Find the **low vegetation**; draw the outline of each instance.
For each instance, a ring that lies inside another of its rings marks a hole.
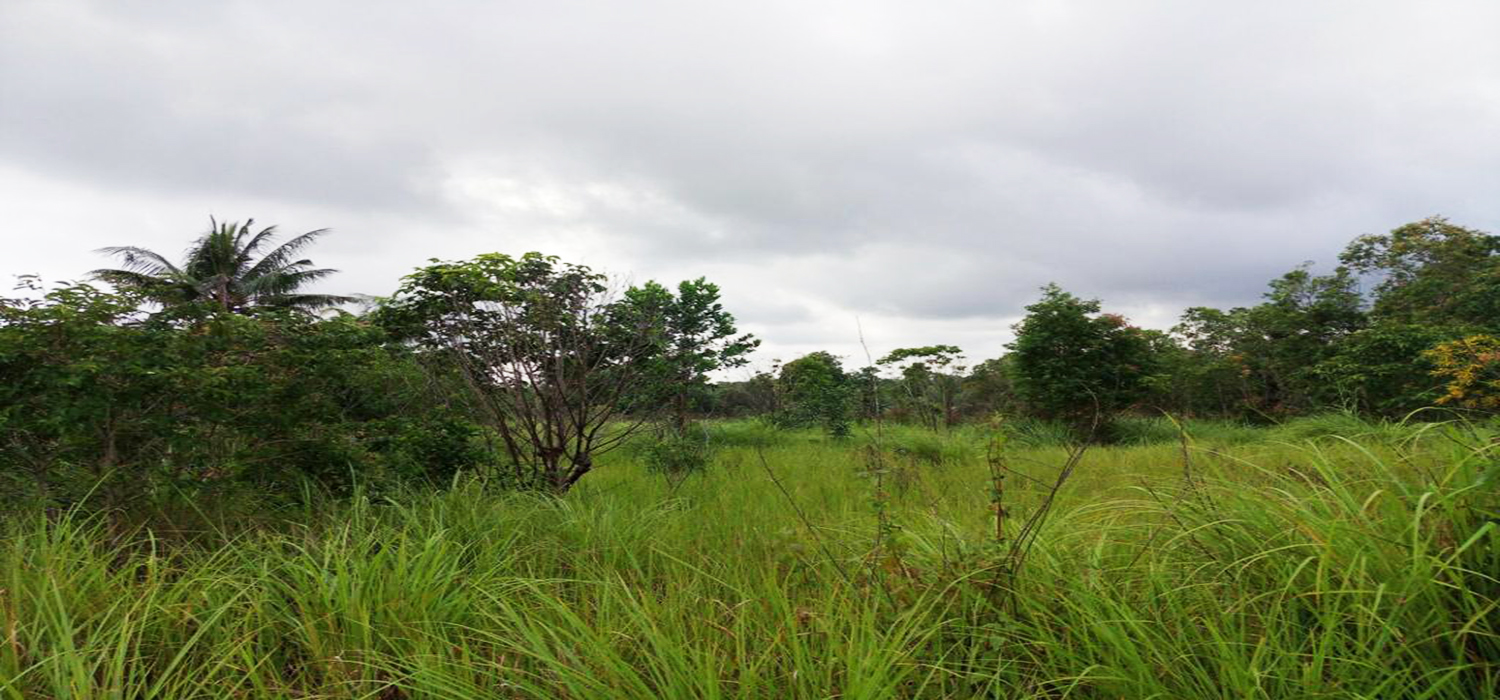
[[[896,348],[855,370],[831,352],[810,352],[737,382],[714,381],[757,349],[706,279],[626,287],[593,270],[536,253],[429,262],[359,314],[335,308],[351,300],[303,288],[333,272],[298,257],[324,230],[272,247],[276,230],[215,222],[178,264],[140,247],[107,248],[125,267],[96,271],[95,284],[22,282],[29,292],[0,306],[0,698],[1476,698],[1500,693],[1500,339],[1500,238],[1432,218],[1352,242],[1329,275],[1299,268],[1272,282],[1263,304],[1233,309],[1190,308],[1173,332],[1146,330],[1052,284],[1027,311],[1006,354],[970,366],[957,346]]]
[[[664,478],[626,450],[563,499],[496,490],[467,478],[448,491],[356,496],[267,513],[216,507],[136,525],[75,512],[10,519],[0,542],[0,697],[662,698],[911,697],[1258,697],[1481,698],[1499,682],[1495,431],[1478,425],[1359,426],[1363,435],[1280,441],[1270,434],[1122,447],[1097,448],[1085,453],[1024,558],[1007,556],[1025,521],[1042,506],[1067,454],[1062,446],[1008,447],[992,455],[1006,465],[998,505],[980,433],[949,436],[930,454],[910,446],[930,432],[898,428],[847,443],[804,431],[770,444],[744,444],[751,425],[728,424],[711,467],[682,481]],[[161,520],[195,523],[187,532],[161,528]]]

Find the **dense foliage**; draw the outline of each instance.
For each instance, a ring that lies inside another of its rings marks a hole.
[[[335,490],[347,489],[357,478],[370,483],[410,479],[445,481],[461,469],[473,469],[486,462],[486,451],[465,415],[430,393],[428,380],[409,353],[383,342],[383,332],[347,313],[324,319],[287,311],[237,315],[211,305],[176,307],[171,313],[143,314],[138,295],[107,293],[84,284],[56,288],[37,301],[0,300],[0,486],[8,497],[54,504],[72,503],[90,493],[100,502],[115,507],[158,492],[250,484],[270,494],[294,495],[305,478]]]
[[[1156,368],[1156,359],[1146,335],[1117,315],[1100,313],[1100,302],[1079,299],[1052,284],[1043,290],[1043,299],[1027,307],[1028,315],[1016,328],[1016,339],[1010,346],[1015,356],[1014,371],[1017,392],[1031,410],[1043,417],[1059,419],[1079,427],[1087,426],[1098,417],[1111,415],[1143,398]]]
[[[856,388],[838,358],[826,352],[814,352],[782,365],[776,380],[776,389],[780,398],[779,407],[774,417],[779,424],[789,427],[818,426],[834,436],[846,436],[850,433],[851,407]]]

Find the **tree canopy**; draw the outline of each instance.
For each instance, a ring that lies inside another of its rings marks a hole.
[[[739,333],[733,316],[722,305],[718,286],[701,278],[680,282],[675,292],[654,281],[626,290],[621,303],[622,313],[636,316],[644,323],[657,323],[659,350],[650,362],[653,385],[648,398],[670,401],[677,430],[681,431],[686,425],[690,394],[705,388],[712,371],[746,365],[749,355],[761,342],[752,335]]]
[[[135,290],[165,307],[204,302],[230,312],[245,313],[258,308],[278,308],[312,311],[354,301],[352,297],[302,292],[303,287],[338,271],[314,266],[311,260],[297,257],[301,251],[329,232],[327,228],[306,232],[261,254],[276,239],[275,225],[253,231],[254,221],[220,223],[211,219],[211,229],[189,246],[182,263],[176,265],[161,253],[135,246],[108,247],[98,251],[121,260],[121,268],[94,270],[93,276],[120,289]]]
[[[651,367],[663,348],[662,321],[655,310],[631,306],[612,297],[608,277],[589,268],[535,252],[516,257],[498,253],[483,254],[466,261],[435,261],[407,276],[397,294],[377,312],[377,318],[396,335],[435,352],[455,365],[486,424],[498,434],[510,459],[512,481],[517,487],[566,491],[593,468],[595,456],[621,445],[644,420],[635,399],[649,387]]]
[[[1100,313],[1100,302],[1076,297],[1052,283],[1042,289],[1042,299],[1027,307],[1028,315],[1015,327],[1016,337],[1010,347],[1014,355],[1015,388],[1029,407],[1040,415],[1084,426],[1093,421],[1106,420],[1113,413],[1128,406],[1145,395],[1157,364],[1146,336],[1120,316]]]

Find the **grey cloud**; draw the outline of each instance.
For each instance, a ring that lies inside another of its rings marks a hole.
[[[320,215],[340,233],[324,250],[348,256],[349,285],[381,293],[424,258],[537,247],[645,278],[710,271],[746,320],[791,343],[836,342],[847,317],[901,318],[911,334],[1005,326],[1048,280],[1117,308],[1153,309],[1252,302],[1268,280],[1305,259],[1332,260],[1346,240],[1438,212],[1477,228],[1500,229],[1500,46],[1489,39],[1500,9],[1491,2],[1262,4],[1180,2],[860,3],[446,3],[418,9],[401,2],[106,2],[17,0],[0,7],[0,166],[88,191],[137,192],[143,202],[219,202]],[[73,256],[85,270],[97,261],[54,240],[18,247],[22,260]]]

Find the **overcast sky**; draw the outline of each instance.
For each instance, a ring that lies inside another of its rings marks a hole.
[[[322,289],[384,295],[425,259],[541,250],[639,281],[709,277],[745,328],[765,339],[761,362],[825,348],[863,365],[859,326],[874,355],[905,345],[959,344],[973,361],[1001,354],[1012,325],[1050,280],[1151,327],[1169,327],[1184,306],[1252,304],[1269,280],[1307,259],[1329,264],[1349,239],[1435,214],[1500,234],[1500,1],[1340,2],[811,2],[383,2],[99,0],[0,0],[0,276],[35,272],[50,280],[77,278],[106,263],[93,249],[134,243],[176,256],[214,217],[279,225],[288,234],[327,226],[335,232],[310,251],[316,262],[343,270]]]

